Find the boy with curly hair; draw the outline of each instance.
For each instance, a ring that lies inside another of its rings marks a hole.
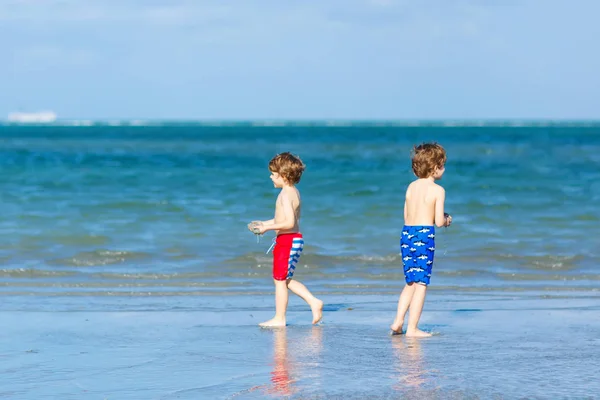
[[[401,334],[406,313],[410,310],[406,336],[419,337],[427,337],[432,335],[417,328],[424,304],[427,287],[430,282],[435,250],[435,227],[448,227],[452,221],[452,217],[444,212],[445,192],[443,187],[435,183],[444,174],[447,157],[444,148],[436,143],[425,143],[414,147],[412,154],[412,169],[417,178],[408,186],[405,197],[404,212],[404,224],[400,243],[406,284],[399,298],[396,318],[391,326],[391,334]]]
[[[263,327],[278,327],[286,325],[286,313],[288,301],[288,289],[306,301],[311,308],[313,316],[312,323],[317,324],[322,318],[323,302],[315,297],[303,284],[293,278],[294,271],[303,249],[304,241],[299,228],[299,221],[301,209],[301,201],[299,192],[295,185],[300,182],[301,176],[305,169],[304,163],[296,156],[288,152],[276,155],[269,163],[270,177],[275,188],[282,188],[276,201],[274,218],[266,221],[254,221],[248,224],[248,229],[257,234],[262,234],[271,230],[277,232],[273,252],[273,276],[275,288],[276,309],[274,319],[258,324]]]

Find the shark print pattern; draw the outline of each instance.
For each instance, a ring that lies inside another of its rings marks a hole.
[[[402,232],[400,244],[406,283],[420,283],[425,285],[429,285],[433,264],[435,248],[435,230],[434,226],[404,226]]]

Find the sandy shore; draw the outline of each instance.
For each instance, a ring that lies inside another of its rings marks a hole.
[[[600,373],[599,297],[546,298],[530,295],[526,296],[509,294],[461,296],[430,295],[422,321],[422,328],[437,333],[433,338],[418,340],[388,336],[388,327],[393,317],[395,296],[345,296],[329,298],[324,323],[316,327],[310,326],[310,313],[299,300],[291,299],[288,327],[280,329],[259,329],[256,324],[271,317],[272,298],[268,296],[211,297],[187,299],[191,309],[176,311],[143,311],[138,303],[135,311],[0,311],[1,332],[0,337],[0,399],[211,399],[283,397],[300,398],[554,398],[594,398],[600,391],[597,377]]]

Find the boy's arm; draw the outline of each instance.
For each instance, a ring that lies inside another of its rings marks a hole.
[[[261,230],[264,232],[271,230],[284,230],[291,229],[295,226],[296,222],[296,218],[293,207],[291,198],[286,193],[282,193],[281,202],[284,217],[282,221],[278,223],[273,222],[269,224],[264,224]]]
[[[436,227],[440,227],[447,226],[447,221],[444,212],[445,194],[445,190],[440,186],[436,197],[435,206],[435,213],[434,218]]]
[[[274,219],[270,219],[272,220],[260,221],[258,222],[260,222],[264,225],[270,225],[274,224]]]
[[[405,224],[407,219],[408,214],[407,209],[407,202],[405,199],[404,208],[404,218]]]

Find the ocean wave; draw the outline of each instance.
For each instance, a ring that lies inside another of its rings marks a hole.
[[[104,281],[98,282],[90,281],[68,282],[50,282],[38,281],[34,282],[14,281],[8,282],[0,282],[0,287],[11,288],[33,287],[38,288],[79,288],[83,289],[92,288],[103,288],[107,290],[114,289],[156,288],[215,288],[249,286],[250,282],[228,281],[206,282],[192,281],[160,282],[108,282]]]
[[[0,277],[23,278],[37,278],[60,277],[67,277],[77,275],[77,272],[72,271],[50,270],[45,270],[30,268],[17,268],[15,269],[0,269]]]
[[[88,273],[84,271],[62,270],[51,270],[28,268],[0,269],[0,277],[20,279],[19,281],[5,280],[0,285],[11,286],[11,282],[22,282],[16,285],[23,286],[90,287],[197,287],[207,287],[261,285],[270,282],[271,272],[270,265],[260,266],[248,266],[243,269],[230,270],[219,267],[212,267],[213,271],[160,273],[144,272],[134,273],[102,272]],[[600,281],[600,274],[582,271],[578,273],[542,272],[500,272],[489,269],[475,269],[451,270],[441,267],[434,272],[436,278],[443,281],[465,279],[470,283],[485,282],[548,282],[569,281],[573,282]],[[402,268],[384,268],[374,269],[358,268],[335,272],[336,281],[342,286],[347,281],[349,286],[371,286],[383,282],[401,282],[405,279]],[[332,273],[329,268],[314,268],[299,266],[300,273],[303,278],[325,282],[331,279]]]
[[[31,245],[35,248],[42,246],[46,246],[49,244],[56,244],[68,246],[96,246],[105,245],[110,242],[110,238],[102,235],[78,234],[67,234],[57,233],[53,231],[48,231],[38,235],[21,235],[20,246],[26,247]]]
[[[331,268],[342,267],[344,271],[350,273],[354,270],[370,266],[393,266],[397,267],[402,265],[401,256],[392,254],[383,256],[369,255],[356,255],[340,256],[313,254],[302,254],[297,268],[311,269],[312,270],[322,267]],[[262,268],[270,268],[272,261],[272,256],[261,253],[248,253],[241,256],[229,259],[220,263],[219,268],[223,268],[226,270],[235,270],[239,268],[257,267]]]
[[[517,266],[526,268],[551,271],[576,269],[583,264],[595,262],[596,258],[582,254],[576,254],[571,256],[551,255],[531,256],[497,252],[495,248],[489,248],[488,251],[476,254],[446,255],[443,250],[436,253],[436,265],[440,263],[445,264],[447,268],[456,269],[456,266],[462,266],[457,270],[464,271],[463,265],[492,265],[496,267],[506,266],[511,268]],[[312,266],[326,266],[347,265],[350,272],[353,267],[370,266],[384,266],[395,267],[403,265],[400,254],[390,254],[382,256],[376,255],[341,255],[337,256],[318,254],[303,254],[298,264]],[[263,253],[249,253],[241,256],[229,259],[223,262],[223,266],[249,265],[271,263],[272,257]]]
[[[150,254],[139,252],[108,250],[95,250],[97,251],[81,252],[71,257],[52,260],[48,262],[51,265],[58,265],[78,267],[86,267],[112,265],[125,263],[131,261],[136,261],[150,258]]]
[[[201,290],[194,288],[187,290],[149,290],[145,287],[138,290],[131,290],[131,288],[98,290],[98,288],[83,289],[54,287],[55,291],[30,288],[24,288],[20,290],[0,290],[0,296],[4,297],[15,296],[70,297],[176,297],[180,296],[187,297],[217,296],[222,297],[245,296],[271,296],[273,293],[271,288],[264,287],[254,288],[237,287],[215,287],[211,289],[205,288]],[[598,298],[600,290],[597,286],[557,286],[541,285],[533,287],[519,286],[481,286],[433,285],[427,290],[437,293],[464,294],[476,295],[481,294],[514,295],[518,293],[523,295],[534,296],[543,299],[566,298],[572,297],[579,298],[583,296]],[[396,296],[401,288],[397,285],[388,284],[374,285],[356,285],[330,284],[312,292],[317,295],[341,296],[348,295],[391,295]]]
[[[507,253],[509,254],[498,254],[495,258],[500,261],[505,260],[510,260],[517,263],[521,266],[526,268],[549,271],[563,270],[566,271],[575,269],[587,258],[583,255],[561,256],[557,255],[527,256],[513,254]]]

